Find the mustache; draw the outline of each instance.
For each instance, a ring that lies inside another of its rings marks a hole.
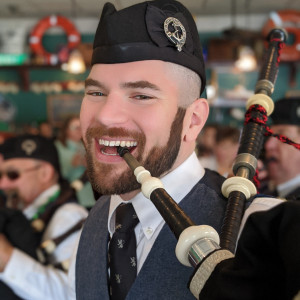
[[[94,138],[99,138],[104,136],[108,136],[112,138],[126,138],[130,137],[132,140],[132,138],[138,142],[144,140],[144,136],[145,137],[143,133],[130,130],[123,128],[113,127],[115,128],[107,128],[103,126],[99,126],[97,127],[87,128],[86,136],[88,140]]]
[[[3,190],[4,193],[8,198],[12,198],[16,199],[20,197],[19,195],[19,191],[16,189],[6,189],[8,190]]]
[[[276,157],[272,156],[268,158],[265,160],[266,165],[267,164],[273,162],[278,162],[278,159]]]

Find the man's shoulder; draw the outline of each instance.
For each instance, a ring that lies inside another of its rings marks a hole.
[[[300,201],[300,186],[296,188],[292,191],[286,196],[286,199],[291,200],[295,200]]]
[[[63,211],[67,211],[71,213],[73,212],[77,212],[82,213],[87,215],[88,214],[88,210],[85,207],[78,203],[74,202],[68,202],[64,204],[57,208],[56,212]]]
[[[207,192],[211,192],[217,194],[219,197],[224,198],[222,194],[221,189],[223,182],[227,179],[215,171],[209,169],[205,169],[205,173],[204,175],[198,182],[194,187],[192,191],[193,192],[199,193],[205,189]]]
[[[258,211],[263,210],[267,210],[282,203],[286,201],[285,199],[280,198],[268,195],[262,194],[258,194],[250,198],[250,202],[249,209],[253,210],[253,211],[257,210]]]
[[[205,168],[205,173],[201,180],[201,181],[209,186],[214,187],[214,186],[217,187],[221,186],[226,179],[225,177],[221,175],[216,171],[209,169]]]
[[[72,203],[68,203],[64,204],[57,208],[55,212],[51,218],[48,224],[48,226],[55,226],[59,224],[64,227],[68,227],[71,225],[75,224],[81,220],[82,220],[88,217],[88,210],[79,204],[70,202]]]
[[[104,212],[106,212],[108,213],[111,196],[106,195],[102,195],[95,203],[93,207],[92,208],[89,213],[89,217],[90,219],[95,216],[97,219],[98,217],[98,213],[104,214]]]
[[[225,178],[218,173],[209,169],[205,169],[205,174],[194,186],[182,201],[182,204],[187,201],[190,203],[192,202],[196,204],[207,206],[211,206],[218,205],[217,202],[223,207],[226,202],[226,198],[223,195],[221,189],[222,185],[226,178]]]

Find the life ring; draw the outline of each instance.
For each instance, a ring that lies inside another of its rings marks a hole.
[[[281,61],[300,61],[300,11],[290,10],[282,10],[275,12],[271,12],[269,18],[263,27],[262,32],[266,37],[273,28],[282,28],[286,30],[288,34],[293,36],[293,44],[286,44],[283,48],[281,52],[280,57]]]
[[[67,35],[68,42],[67,47],[70,49],[75,48],[80,42],[81,38],[80,34],[75,27],[66,17],[53,15],[44,18],[39,21],[33,29],[30,35],[29,41],[31,49],[35,54],[43,56],[46,58],[48,64],[54,65],[58,63],[59,59],[57,54],[46,51],[42,44],[42,38],[45,33],[49,28],[58,26],[62,27]]]

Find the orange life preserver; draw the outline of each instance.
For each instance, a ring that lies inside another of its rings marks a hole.
[[[42,44],[42,38],[44,34],[49,28],[59,26],[63,28],[67,35],[68,43],[67,48],[71,49],[77,46],[80,42],[81,38],[80,34],[75,27],[66,17],[53,15],[44,18],[39,21],[33,29],[30,35],[29,41],[31,49],[35,54],[40,55],[45,57],[48,63],[53,65],[58,63],[59,59],[57,54],[48,52],[44,48]]]
[[[278,28],[279,27],[285,29],[287,33],[293,35],[293,41],[292,45],[286,44],[283,48],[280,55],[280,59],[283,61],[300,61],[300,11],[290,10],[281,10],[279,11],[270,13],[270,17],[269,18],[263,27],[262,32],[264,36],[267,36],[270,31],[274,28]]]

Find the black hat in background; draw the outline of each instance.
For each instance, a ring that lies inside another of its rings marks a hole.
[[[60,166],[58,154],[55,144],[52,140],[39,135],[26,134],[22,135],[18,135],[18,136],[6,139],[4,143],[0,145],[0,153],[3,157],[4,160],[15,158],[25,158],[36,159],[48,162],[55,168],[59,175],[61,175],[60,170]]]
[[[275,107],[273,112],[270,116],[271,120],[272,120],[272,124],[277,125],[281,124],[292,125],[296,125],[300,126],[300,97],[292,97],[290,98],[283,98],[275,102]]]
[[[190,12],[180,3],[174,0],[158,0],[154,1],[148,1],[134,5],[118,11],[117,12],[113,4],[109,3],[105,3],[94,39],[92,59],[91,63],[92,65],[100,63],[107,64],[132,62],[146,60],[160,60],[181,65],[195,71],[200,77],[202,81],[201,93],[203,92],[206,82],[205,69],[202,49],[198,32],[194,19]]]

